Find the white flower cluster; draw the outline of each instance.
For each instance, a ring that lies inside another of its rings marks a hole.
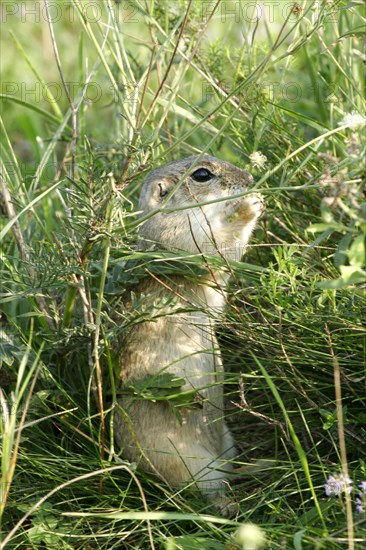
[[[355,501],[356,503],[356,510],[357,512],[361,513],[365,512],[366,506],[366,481],[362,481],[358,486],[360,489],[358,496]]]
[[[249,156],[250,161],[253,167],[258,169],[261,170],[263,169],[267,161],[267,157],[261,152],[260,151],[256,151],[252,153]]]
[[[342,120],[341,119],[340,125],[347,125],[353,128],[361,128],[362,126],[366,124],[366,118],[362,116],[362,115],[355,111],[351,111],[353,112],[346,114]]]
[[[330,475],[327,482],[324,486],[325,492],[327,496],[334,495],[338,495],[344,492],[350,494],[352,491],[352,485],[353,481],[347,475],[341,474]]]
[[[326,495],[329,496],[333,495],[337,496],[343,493],[351,494],[353,488],[352,486],[353,482],[349,476],[342,473],[338,473],[340,474],[330,475],[324,487]],[[362,481],[358,486],[360,490],[359,489],[358,495],[355,500],[355,508],[357,512],[362,513],[366,512],[366,481]]]

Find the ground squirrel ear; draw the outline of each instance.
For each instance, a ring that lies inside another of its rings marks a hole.
[[[168,190],[165,184],[163,183],[159,183],[158,185],[160,192],[160,197],[163,197],[167,195],[168,194]]]

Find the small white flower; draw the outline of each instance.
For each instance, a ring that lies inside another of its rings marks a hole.
[[[346,114],[342,120],[341,119],[340,125],[347,125],[353,128],[359,128],[366,124],[366,118],[362,116],[362,115],[355,111],[351,111],[353,112]]]
[[[267,158],[264,154],[259,151],[255,151],[249,155],[249,158],[251,163],[254,168],[259,168],[257,169],[261,170],[264,168],[266,161],[267,163]]]
[[[355,502],[356,504],[355,508],[358,513],[363,513],[365,510],[364,506],[364,502],[360,499],[358,498],[357,497]]]
[[[235,535],[235,539],[241,546],[243,550],[257,550],[264,546],[266,542],[266,538],[263,530],[256,525],[251,523],[245,523],[240,526]]]
[[[350,494],[352,491],[352,480],[347,476],[342,473],[338,474],[330,475],[327,482],[324,486],[325,492],[327,496],[334,495],[338,495],[343,492]]]
[[[360,490],[358,494],[358,498],[356,498],[355,503],[355,507],[357,512],[362,513],[364,513],[366,508],[366,481],[362,481],[358,486]]]

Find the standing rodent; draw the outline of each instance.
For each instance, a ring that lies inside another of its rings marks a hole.
[[[209,268],[202,280],[194,280],[181,274],[144,278],[134,290],[136,296],[144,295],[144,303],[156,303],[161,300],[162,310],[155,315],[153,320],[135,324],[127,335],[120,358],[121,396],[115,420],[115,433],[117,441],[123,451],[122,457],[137,462],[146,471],[158,473],[173,487],[195,484],[205,496],[209,498],[222,513],[230,516],[236,507],[225,494],[226,481],[232,469],[230,462],[236,455],[233,439],[223,417],[223,369],[210,311],[224,308],[225,294],[222,287],[227,282],[228,274]],[[154,244],[158,249],[219,256],[227,260],[240,260],[257,220],[263,211],[263,201],[260,195],[252,194],[233,199],[229,198],[244,193],[253,181],[250,174],[228,163],[207,155],[199,155],[172,162],[155,170],[148,175],[142,187],[139,205],[144,217],[155,212],[140,227],[140,249],[150,248]],[[185,380],[181,391],[196,390],[197,405],[193,407],[181,407],[179,417],[165,401],[148,401],[123,392],[123,388],[154,375],[168,373]],[[164,307],[170,297],[175,299],[175,311],[169,313]]]

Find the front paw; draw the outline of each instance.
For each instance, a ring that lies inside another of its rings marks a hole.
[[[228,205],[228,219],[229,223],[240,220],[244,221],[249,221],[254,219],[259,218],[265,209],[265,205],[264,198],[261,194],[257,193],[253,193],[245,196],[237,200],[231,201]]]
[[[240,205],[239,210],[250,211],[257,217],[261,215],[265,209],[265,203],[263,195],[259,193],[255,193],[244,196],[241,202],[241,207]]]

